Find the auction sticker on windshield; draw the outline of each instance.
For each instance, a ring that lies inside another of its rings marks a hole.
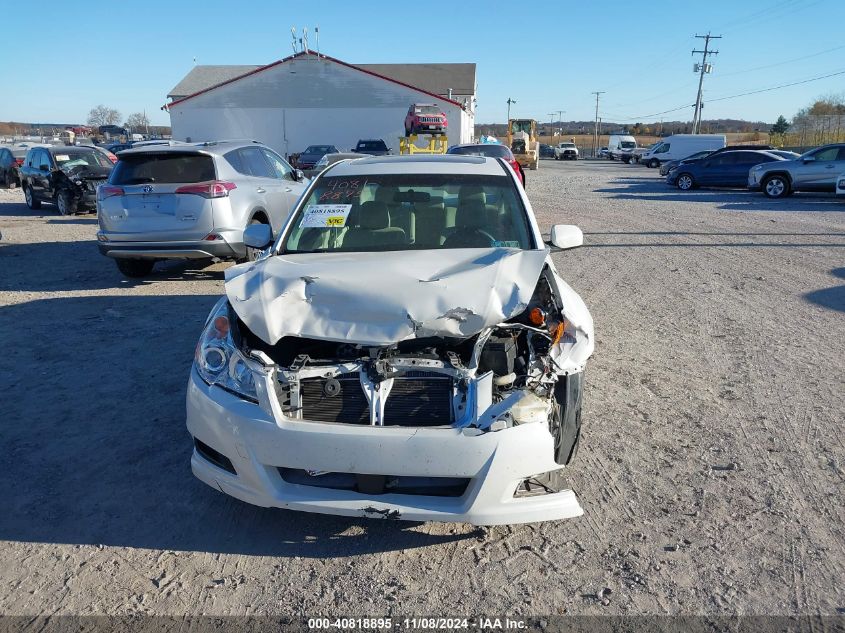
[[[316,205],[309,205],[306,209],[300,227],[305,228],[314,228],[341,227],[345,226],[352,206],[351,204],[320,204]]]

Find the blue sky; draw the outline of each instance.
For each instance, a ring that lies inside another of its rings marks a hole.
[[[478,122],[503,122],[506,116],[508,96],[516,100],[512,115],[548,121],[550,112],[564,109],[563,120],[593,120],[595,103],[590,91],[603,90],[599,114],[605,120],[637,122],[692,118],[692,108],[658,114],[694,102],[697,83],[691,50],[703,44],[692,36],[709,31],[724,38],[715,42],[714,73],[705,77],[705,118],[740,118],[773,122],[780,113],[789,118],[819,95],[845,94],[845,74],[797,86],[721,101],[717,98],[845,71],[845,42],[842,0],[711,0],[704,2],[651,0],[645,3],[619,0],[531,2],[466,1],[437,3],[325,0],[321,2],[189,0],[126,2],[91,0],[85,3],[50,3],[49,18],[34,28],[30,11],[4,12],[4,48],[21,53],[0,67],[0,120],[83,122],[90,108],[101,103],[118,109],[124,116],[145,109],[154,124],[170,124],[167,114],[159,110],[167,93],[192,67],[195,56],[199,64],[263,64],[291,54],[290,27],[308,27],[314,47],[313,26],[319,25],[321,51],[350,63],[477,62]],[[414,27],[409,14],[442,15],[441,23]],[[39,54],[31,54],[32,34],[43,36]]]

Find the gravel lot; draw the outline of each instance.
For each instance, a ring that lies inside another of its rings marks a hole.
[[[670,190],[647,168],[612,163],[543,161],[540,171],[527,173],[529,191],[541,224],[576,223],[585,231],[586,247],[555,256],[563,276],[583,297],[594,315],[598,346],[589,367],[581,450],[568,474],[585,507],[586,516],[566,522],[478,530],[466,525],[402,523],[332,517],[252,508],[196,482],[189,470],[190,441],[184,426],[184,393],[194,346],[204,319],[222,289],[223,263],[202,269],[170,264],[139,284],[128,281],[96,250],[94,215],[63,218],[51,206],[29,212],[19,190],[0,190],[0,373],[3,385],[0,433],[0,614],[257,614],[316,615],[509,613],[514,615],[587,614],[828,614],[845,613],[845,447],[842,430],[845,407],[845,203],[826,196],[797,195],[775,203],[746,192]]]

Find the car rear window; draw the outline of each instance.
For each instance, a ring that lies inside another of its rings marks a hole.
[[[111,184],[120,185],[127,185],[147,183],[192,183],[208,181],[216,178],[214,163],[212,157],[204,154],[167,152],[169,153],[145,153],[126,156],[122,154],[114,169],[111,180]]]
[[[510,150],[504,145],[489,144],[490,145],[456,146],[448,150],[448,154],[455,154],[483,156],[493,158],[499,158],[510,159]]]

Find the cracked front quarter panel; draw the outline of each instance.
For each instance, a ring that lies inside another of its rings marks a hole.
[[[279,255],[226,270],[226,293],[235,312],[254,334],[270,345],[289,335],[335,341],[353,341],[361,345],[383,346],[414,338],[437,336],[466,338],[522,312],[528,304],[548,254],[546,250],[517,250],[504,248],[303,254]]]

